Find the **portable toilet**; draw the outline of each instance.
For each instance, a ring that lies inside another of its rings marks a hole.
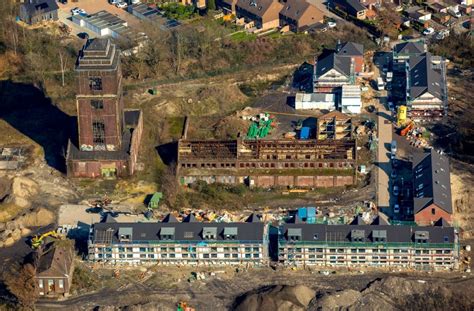
[[[307,209],[304,207],[300,207],[302,208],[298,208],[297,214],[299,219],[305,222],[306,222],[307,216]]]
[[[153,209],[158,208],[160,200],[162,199],[163,195],[161,192],[155,192],[150,200],[149,204],[148,202],[148,207],[149,209]]]
[[[316,221],[316,207],[307,207],[306,210],[306,222],[309,223],[315,223]]]
[[[302,127],[300,131],[300,139],[304,140],[309,139],[310,133],[310,128],[308,127]]]

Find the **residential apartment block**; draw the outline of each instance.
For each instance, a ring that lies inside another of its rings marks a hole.
[[[430,121],[439,119],[447,114],[448,104],[447,98],[446,67],[445,61],[442,57],[434,56],[428,52],[426,46],[422,41],[417,42],[404,42],[396,45],[393,50],[394,70],[400,72],[405,76],[406,94],[404,99],[408,108],[408,115],[412,120],[419,121]]]
[[[455,268],[457,264],[458,239],[454,227],[441,227],[444,222],[439,222],[440,226],[428,227],[420,227],[385,225],[332,225],[297,223],[285,224],[279,228],[278,262],[282,264],[300,266],[308,265],[331,266],[362,266],[395,267],[436,270]]]
[[[448,222],[451,222],[452,214],[452,203],[450,179],[450,172],[449,161],[447,157],[435,151],[431,150],[430,152],[415,156],[412,165],[413,178],[414,210],[414,219],[417,224],[422,225],[430,225],[442,218]]]
[[[420,121],[427,121],[442,118],[447,112],[447,94],[446,77],[444,60],[442,58],[433,56],[429,53],[424,53],[418,56],[411,56],[409,62],[407,92],[407,105],[409,109],[409,115],[413,120]]]
[[[197,222],[192,214],[182,222],[178,222],[173,216],[168,215],[163,222],[143,223],[123,223],[109,222],[93,224],[88,244],[89,252],[89,260],[119,264],[185,264],[189,265],[214,264],[247,264],[258,265],[266,263],[268,250],[267,241],[267,228],[256,216],[251,215],[245,223],[207,223]]]

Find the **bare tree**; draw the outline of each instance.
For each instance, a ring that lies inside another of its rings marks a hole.
[[[11,270],[6,277],[6,281],[5,282],[10,293],[14,295],[18,299],[18,304],[27,309],[34,309],[34,305],[38,297],[36,284],[35,279],[35,269],[33,265],[29,264],[26,264],[16,269]]]
[[[67,64],[67,57],[64,57],[63,52],[62,50],[59,50],[58,55],[59,53],[60,63],[62,78],[62,85],[64,88],[65,84],[65,72]]]

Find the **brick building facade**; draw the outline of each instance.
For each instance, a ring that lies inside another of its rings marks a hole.
[[[111,178],[132,175],[135,169],[143,126],[142,113],[138,110],[125,110],[123,105],[122,90],[122,75],[120,61],[120,51],[107,39],[95,39],[88,41],[80,53],[76,66],[77,86],[76,100],[78,120],[78,140],[77,145],[71,141],[68,147],[67,158],[68,177],[88,177],[92,178],[101,177]]]

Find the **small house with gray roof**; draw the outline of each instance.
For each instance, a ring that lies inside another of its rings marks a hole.
[[[366,19],[367,9],[359,0],[335,0],[331,2],[334,8],[335,8],[351,16],[360,20],[362,20]]]
[[[316,7],[305,0],[282,0],[281,2],[284,6],[279,14],[280,22],[280,26],[283,27],[288,25],[291,32],[297,32],[305,29],[315,24],[324,22],[324,13]]]
[[[58,21],[58,10],[59,8],[55,0],[27,0],[20,5],[20,9],[19,16],[20,20],[30,25],[50,21]]]
[[[338,43],[335,50],[328,53],[324,53],[316,58],[315,64],[314,85],[314,92],[319,93],[334,93],[339,91],[343,85],[351,85],[355,83],[355,75],[363,69],[363,46],[359,44],[351,42],[347,42],[345,43]]]
[[[441,218],[448,222],[451,222],[453,210],[452,205],[450,178],[450,172],[449,161],[447,157],[438,152],[431,150],[430,152],[415,156],[412,165],[413,178],[414,210],[414,218],[416,223],[422,225],[429,225],[436,222]]]

